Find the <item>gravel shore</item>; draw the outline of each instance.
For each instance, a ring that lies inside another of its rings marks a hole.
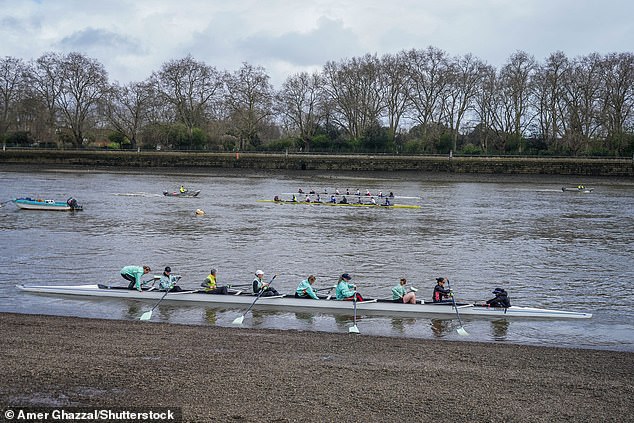
[[[566,349],[484,343],[374,337],[361,335],[193,326],[134,321],[106,320],[0,313],[1,355],[3,362],[0,368],[0,405],[5,406],[181,407],[184,422],[552,422],[561,421],[596,422],[601,421],[634,422],[634,353],[609,351]]]

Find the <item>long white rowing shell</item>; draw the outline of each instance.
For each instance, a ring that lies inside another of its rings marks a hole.
[[[76,286],[35,286],[15,285],[20,290],[33,293],[59,295],[75,295],[93,297],[125,298],[139,300],[158,301],[162,296],[164,292],[156,291],[140,291],[118,288],[110,288],[106,286],[93,284]],[[583,319],[593,317],[590,313],[515,306],[504,308],[488,307],[474,304],[458,303],[461,315],[503,318]],[[385,300],[357,302],[357,313],[366,314],[399,315],[455,315],[455,309],[452,303],[432,303],[404,304]],[[352,302],[348,301],[303,299],[292,296],[279,296],[275,297],[261,297],[254,307],[264,309],[316,311],[351,312],[353,307]],[[214,304],[241,308],[252,303],[255,297],[249,294],[235,295],[220,295],[208,294],[197,291],[183,291],[171,293],[165,297],[165,302],[188,302]]]

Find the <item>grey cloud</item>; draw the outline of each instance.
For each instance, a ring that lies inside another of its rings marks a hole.
[[[321,17],[317,28],[305,33],[293,32],[274,37],[264,34],[255,34],[246,38],[239,43],[241,49],[247,52],[251,57],[263,59],[277,59],[301,66],[321,65],[330,60],[336,60],[343,57],[349,57],[365,53],[355,33],[344,27],[342,21]]]
[[[97,28],[88,28],[76,32],[60,40],[56,46],[64,50],[80,50],[85,51],[111,49],[119,53],[128,54],[141,54],[143,50],[137,42],[113,32]]]

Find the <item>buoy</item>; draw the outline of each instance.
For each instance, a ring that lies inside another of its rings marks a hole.
[[[195,214],[199,216],[205,215],[205,212],[201,209],[196,209]]]

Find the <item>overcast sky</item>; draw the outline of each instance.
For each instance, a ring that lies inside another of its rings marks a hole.
[[[65,53],[76,51],[98,60],[105,66],[110,80],[125,83],[146,79],[164,63],[189,55],[220,70],[235,71],[245,62],[264,67],[276,88],[290,75],[297,72],[318,70],[328,61],[376,53],[380,55],[415,48],[436,47],[454,56],[470,53],[499,69],[515,51],[523,50],[542,62],[553,52],[563,51],[570,59],[592,53],[631,52],[634,46],[634,1],[611,0],[310,0],[104,0],[100,2],[83,0],[0,0],[0,55],[32,60],[49,51]]]

